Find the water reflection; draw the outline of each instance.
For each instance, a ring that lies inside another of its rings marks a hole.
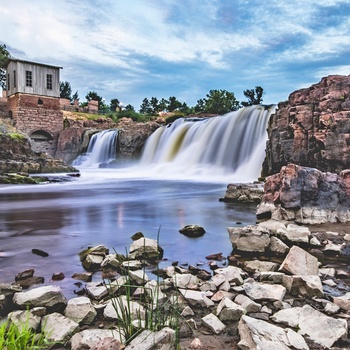
[[[73,290],[74,281],[69,278],[73,273],[83,271],[76,253],[90,245],[103,244],[122,253],[130,246],[132,233],[141,231],[148,237],[156,239],[160,226],[160,244],[164,249],[166,258],[195,264],[209,254],[221,251],[227,255],[231,250],[226,227],[234,225],[238,221],[248,225],[255,222],[255,206],[246,207],[219,202],[218,198],[223,196],[226,186],[221,184],[167,181],[119,180],[87,184],[79,181],[73,184],[65,184],[58,186],[2,187],[0,191],[0,282],[12,282],[16,273],[27,268],[34,267],[37,275],[45,277],[46,281],[50,280],[52,273],[62,271],[68,277],[63,281],[58,283],[66,290]],[[188,224],[200,224],[208,231],[202,238],[192,240],[178,233],[179,229]],[[33,247],[49,252],[49,257],[44,258],[31,254]]]

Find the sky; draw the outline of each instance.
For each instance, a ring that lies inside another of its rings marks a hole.
[[[233,92],[239,101],[245,101],[244,90],[260,86],[264,88],[263,104],[275,104],[285,101],[292,92],[319,82],[322,77],[333,74],[350,75],[350,2],[346,0],[112,0],[0,0],[0,44],[5,44],[13,57],[62,67],[60,80],[70,82],[73,92],[78,91],[80,102],[86,102],[85,96],[90,91],[96,91],[109,104],[110,100],[116,98],[125,105],[130,104],[138,111],[144,98],[167,98],[173,96],[190,106],[195,106],[198,100],[206,97],[210,90],[221,89]]]

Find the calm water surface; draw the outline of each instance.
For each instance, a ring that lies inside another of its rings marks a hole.
[[[222,252],[226,255],[230,254],[231,248],[226,228],[240,222],[244,225],[255,223],[255,205],[243,206],[219,202],[219,198],[224,196],[227,183],[219,183],[157,179],[153,180],[143,178],[139,175],[135,177],[120,175],[117,170],[96,170],[88,172],[82,171],[82,177],[73,182],[32,186],[16,185],[0,187],[0,282],[13,282],[15,274],[28,268],[35,268],[35,276],[44,276],[45,283],[49,283],[53,273],[62,271],[66,277],[63,281],[51,282],[61,286],[67,295],[75,289],[74,282],[70,277],[73,273],[83,271],[77,254],[88,246],[102,244],[123,254],[131,243],[130,236],[139,230],[147,237],[156,239],[160,227],[160,244],[164,250],[164,257],[169,260],[166,265],[175,260],[181,263],[195,264],[200,261],[206,262],[205,256],[212,253]],[[179,229],[188,224],[199,224],[205,228],[206,233],[202,238],[190,239],[179,233]],[[32,254],[32,248],[42,249],[50,254],[45,258]],[[95,279],[99,278],[97,273]]]

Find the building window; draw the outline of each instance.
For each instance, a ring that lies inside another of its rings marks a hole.
[[[47,88],[48,90],[52,90],[52,76],[51,74],[47,74],[46,77],[47,77],[46,81],[47,79]]]
[[[7,81],[7,90],[10,90],[10,74],[8,74]]]
[[[13,73],[13,87],[16,88],[16,70],[14,70]]]
[[[26,71],[26,86],[28,87],[32,87],[32,71]]]

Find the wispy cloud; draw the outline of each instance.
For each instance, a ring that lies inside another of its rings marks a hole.
[[[292,91],[311,82],[316,83],[325,74],[345,74],[349,71],[348,58],[350,39],[350,5],[347,1],[335,0],[296,0],[292,2],[277,0],[264,1],[256,0],[168,0],[160,2],[156,0],[102,1],[62,0],[58,2],[53,0],[13,0],[0,6],[0,31],[6,34],[1,43],[6,43],[12,55],[27,59],[64,66],[61,78],[70,82],[74,91],[78,89],[81,99],[89,91],[94,89],[108,100],[115,97],[133,105],[138,109],[143,98],[155,96],[159,98],[174,96],[192,106],[211,89],[219,88],[233,91],[239,99],[243,99],[242,90],[260,85],[266,90],[265,103],[276,103],[287,98]]]

